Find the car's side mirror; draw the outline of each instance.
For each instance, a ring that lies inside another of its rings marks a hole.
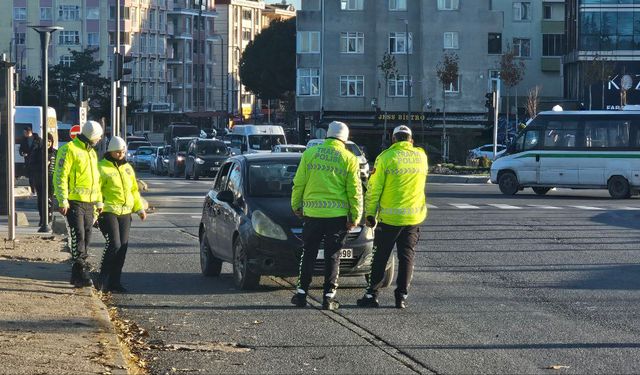
[[[229,190],[224,190],[226,191],[222,191],[217,194],[216,199],[222,202],[229,203],[233,203],[235,199],[234,194]]]

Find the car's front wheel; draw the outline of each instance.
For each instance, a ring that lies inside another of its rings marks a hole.
[[[498,179],[499,188],[502,193],[506,195],[515,195],[518,191],[519,187],[518,180],[515,174],[510,171],[506,171],[501,174]]]
[[[615,199],[628,199],[631,195],[631,190],[627,179],[622,176],[614,176],[609,179],[608,184],[608,190],[611,197]]]
[[[211,248],[210,248],[206,239],[206,235],[203,233],[200,237],[200,259],[201,271],[204,276],[211,277],[220,275],[223,261],[219,259],[212,255]]]
[[[260,279],[260,275],[250,270],[248,262],[248,255],[246,250],[239,239],[235,239],[233,246],[233,273],[235,286],[242,290],[250,290],[258,287]]]

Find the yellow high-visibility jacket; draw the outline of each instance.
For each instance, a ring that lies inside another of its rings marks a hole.
[[[317,218],[329,218],[347,216],[350,222],[358,223],[362,215],[362,187],[359,175],[359,164],[356,156],[347,150],[344,143],[335,139],[327,139],[323,144],[310,148],[304,152],[300,163],[293,181],[294,185],[292,192],[291,205],[293,210],[302,209],[305,216]]]
[[[395,226],[407,226],[419,224],[425,220],[427,215],[425,188],[428,171],[428,162],[427,157],[423,149],[414,146],[409,142],[404,141],[395,143],[376,158],[374,170],[369,180],[365,203],[365,215],[377,217],[380,222]]]
[[[102,198],[100,188],[97,155],[93,148],[76,137],[74,140],[64,145],[58,150],[57,154],[53,180],[54,184],[54,195],[60,207],[69,208],[69,200],[91,203],[101,202]]]
[[[118,165],[105,158],[99,162],[100,180],[100,184],[103,200],[103,212],[112,213],[116,215],[125,215],[140,211],[143,207],[134,170],[131,165],[125,162]]]

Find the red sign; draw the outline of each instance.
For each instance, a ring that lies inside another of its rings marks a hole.
[[[70,131],[70,138],[73,140],[81,132],[81,128],[80,125],[74,125],[70,128],[69,133]]]

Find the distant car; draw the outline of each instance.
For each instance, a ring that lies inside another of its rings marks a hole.
[[[199,225],[200,256],[201,270],[204,276],[216,276],[220,274],[223,261],[233,264],[233,276],[236,286],[241,289],[251,289],[258,286],[261,275],[288,277],[297,276],[302,252],[302,220],[295,216],[290,205],[293,180],[302,155],[289,153],[263,153],[239,155],[229,158],[222,166],[211,189],[205,197],[201,221]],[[370,271],[373,251],[373,230],[360,224],[349,232],[341,255],[340,276],[365,276]],[[395,262],[392,257],[387,267],[384,283],[387,287],[393,278]],[[324,253],[320,250],[314,269],[317,275],[324,274]]]
[[[157,175],[161,174],[162,161],[164,149],[163,145],[159,147],[157,147],[153,155],[152,160],[150,166],[150,172],[153,174]]]
[[[347,141],[345,144],[346,148],[354,154],[357,157],[359,164],[361,181],[365,182],[368,180],[370,173],[370,168],[366,156],[359,147],[358,145],[351,141]],[[319,145],[324,143],[325,139],[313,139],[308,142],[306,147],[310,148],[314,146]]]
[[[476,159],[481,157],[485,157],[493,161],[493,144],[485,144],[487,145],[480,146],[474,149],[469,150],[468,159]],[[497,151],[496,158],[501,157],[506,152],[507,146],[498,143],[497,147]]]
[[[126,160],[129,162],[133,162],[133,156],[139,147],[151,147],[152,145],[150,142],[146,141],[134,141],[128,143],[127,148]]]
[[[306,146],[302,145],[286,144],[284,145],[275,145],[272,151],[273,152],[289,152],[302,153],[306,150]]]
[[[151,169],[151,164],[154,158],[156,151],[156,147],[144,146],[140,146],[136,151],[133,156],[133,165],[135,169]]]
[[[191,141],[188,148],[185,164],[185,179],[192,179],[196,180],[204,176],[215,177],[224,161],[230,156],[230,149],[221,140],[205,139],[198,138]]]
[[[185,168],[186,155],[188,148],[189,144],[195,137],[177,137],[173,139],[173,140],[169,158],[167,172],[170,177],[179,177],[183,176]]]

